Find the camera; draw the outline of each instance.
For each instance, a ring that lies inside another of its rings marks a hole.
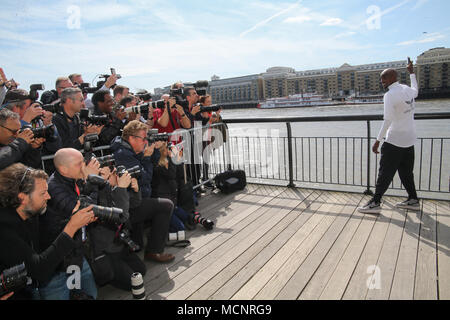
[[[95,205],[94,206],[93,201],[90,197],[82,195],[79,199],[80,201],[80,209],[82,209],[92,205],[92,210],[95,216],[96,217],[105,222],[110,222],[120,224],[124,222],[125,216],[122,209],[113,207],[106,207]]]
[[[51,124],[49,125],[37,128],[33,128],[31,129],[34,135],[34,138],[44,138],[47,140],[51,140],[53,137],[55,132],[55,128],[54,124]]]
[[[132,178],[136,178],[137,179],[140,177],[141,173],[140,167],[141,166],[137,165],[133,167],[128,169],[124,166],[118,166],[117,169],[117,173],[118,177],[122,177],[123,174],[125,174],[125,172],[128,172]]]
[[[87,134],[84,139],[83,149],[85,153],[84,159],[85,159],[86,164],[88,164],[94,156],[93,153],[93,149],[95,142],[97,142],[99,139],[98,135],[94,133],[90,134]]]
[[[104,167],[108,166],[110,167],[114,166],[115,162],[114,156],[112,155],[108,155],[101,157],[97,157],[97,161],[99,162],[100,166],[100,167]]]
[[[2,271],[4,272],[0,274],[0,297],[8,293],[18,291],[27,285],[27,271],[24,263],[21,264]]]
[[[169,140],[170,139],[168,134],[156,134],[147,137],[148,142],[150,145],[156,142],[160,141],[164,142],[168,142]]]
[[[124,229],[120,231],[119,235],[119,239],[129,247],[132,252],[136,252],[140,251],[140,246],[133,241],[130,236],[130,233],[128,229]]]
[[[207,93],[207,88],[209,84],[209,82],[205,80],[199,80],[193,85],[196,90],[197,94],[200,96],[205,96]]]
[[[89,110],[85,109],[81,109],[83,110],[80,110],[80,119],[83,124],[88,125],[90,124],[98,126],[106,125],[110,123],[110,119],[109,119],[108,115],[89,115]]]
[[[213,223],[211,220],[204,218],[197,212],[193,213],[191,213],[191,221],[196,224],[201,224],[207,230],[212,230],[214,225],[214,221]]]
[[[222,108],[218,105],[213,105],[209,106],[201,106],[200,108],[200,112],[215,112],[220,110]]]
[[[101,87],[90,87],[90,84],[88,83],[80,83],[82,84],[77,84],[77,87],[81,90],[83,94],[94,93],[98,91]]]
[[[38,100],[39,96],[39,95],[38,91],[43,90],[45,90],[45,86],[42,84],[32,84],[31,86],[30,84],[30,89],[29,96],[32,101],[34,101]]]

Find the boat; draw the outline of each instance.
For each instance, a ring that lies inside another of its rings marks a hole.
[[[279,108],[302,107],[328,106],[330,106],[345,104],[345,102],[336,101],[318,94],[314,93],[306,93],[304,94],[298,94],[290,95],[287,97],[280,97],[267,99],[267,100],[258,104],[257,107],[263,109]]]
[[[351,105],[370,104],[383,104],[383,95],[374,95],[370,96],[359,96],[361,97],[352,96],[348,97],[345,101],[346,106],[347,105]]]

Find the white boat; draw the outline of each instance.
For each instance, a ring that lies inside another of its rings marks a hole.
[[[354,97],[350,97],[346,99],[345,104],[350,105],[369,104],[383,104],[383,96],[381,95],[376,95],[374,96],[368,96]]]
[[[304,94],[300,94],[290,95],[287,97],[270,98],[265,101],[260,103],[257,107],[262,109],[279,108],[302,107],[328,106],[335,105],[343,104],[346,102],[341,102],[327,98],[317,94],[313,93],[306,93]]]

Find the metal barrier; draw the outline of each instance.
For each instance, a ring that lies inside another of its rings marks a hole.
[[[372,190],[375,186],[378,170],[379,156],[370,151],[375,138],[371,136],[371,121],[383,121],[383,115],[371,115],[365,116],[352,115],[348,116],[312,117],[288,117],[245,119],[224,119],[226,124],[286,123],[287,137],[255,136],[232,136],[230,145],[232,164],[233,169],[239,168],[245,170],[250,182],[273,184],[286,184],[291,187],[298,186],[321,189],[344,191],[354,191],[372,194]],[[416,153],[415,170],[416,187],[422,197],[440,199],[448,199],[450,167],[450,137],[433,137],[431,138],[420,138],[415,148]],[[298,122],[317,122],[320,126],[325,122],[339,122],[342,121],[365,121],[367,128],[367,137],[293,137],[291,124]],[[444,121],[450,118],[450,112],[445,113],[422,113],[414,115],[416,120],[435,120]],[[388,193],[395,194],[401,193],[395,192],[403,189],[399,179],[396,175]]]

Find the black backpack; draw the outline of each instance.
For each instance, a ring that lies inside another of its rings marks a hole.
[[[217,188],[224,193],[227,194],[244,189],[246,185],[246,176],[245,171],[241,170],[230,170],[223,173],[218,174],[214,179]]]

